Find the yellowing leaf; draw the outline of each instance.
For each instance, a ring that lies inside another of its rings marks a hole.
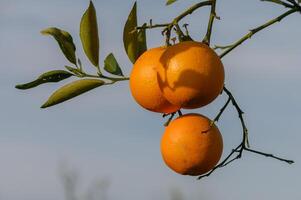
[[[85,53],[90,61],[94,66],[98,66],[99,64],[99,46],[98,27],[97,23],[96,10],[91,0],[88,8],[83,15],[81,19],[80,28],[80,36],[83,48]]]
[[[73,98],[86,92],[100,86],[104,84],[104,81],[97,79],[82,79],[70,83],[60,88],[52,94],[49,98],[41,107],[42,108],[44,108],[52,106],[63,102]]]
[[[42,34],[45,35],[49,35],[53,36],[58,43],[61,49],[65,56],[71,63],[76,64],[76,58],[75,51],[76,49],[71,36],[68,32],[65,31],[54,27],[50,27],[41,31]]]

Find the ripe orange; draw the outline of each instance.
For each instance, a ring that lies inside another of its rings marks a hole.
[[[139,104],[146,109],[151,111],[163,113],[169,113],[177,111],[180,107],[171,104],[164,98],[157,81],[157,73],[156,68],[160,68],[161,63],[160,62],[160,58],[164,52],[166,48],[162,47],[157,47],[159,48],[154,48],[147,51],[142,54],[137,60],[134,65],[130,75],[130,88],[132,95],[138,104]]]
[[[163,64],[158,69],[159,76],[158,77],[159,84],[165,98],[174,105],[178,105],[184,108],[198,108],[206,105],[213,101],[222,91],[224,83],[224,67],[218,55],[209,47],[205,44],[199,42],[189,41],[179,43],[168,48],[161,57],[159,61]]]
[[[169,124],[166,129],[161,140],[161,153],[164,161],[171,169],[180,174],[187,175],[201,175],[211,170],[218,162],[222,154],[223,148],[223,142],[222,137],[217,127],[214,125],[210,127],[211,121],[205,116],[198,114],[187,114],[176,119]]]

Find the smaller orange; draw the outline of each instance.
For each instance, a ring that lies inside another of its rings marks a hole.
[[[222,137],[218,129],[215,125],[210,126],[212,121],[206,117],[199,114],[187,114],[182,116],[181,116],[173,121],[167,126],[165,131],[161,140],[161,153],[164,161],[171,169],[180,174],[185,175],[190,175],[194,176],[203,174],[213,169],[220,159],[223,149],[223,142]]]
[[[130,75],[130,87],[131,93],[135,100],[139,104],[146,109],[154,112],[165,113],[171,113],[177,111],[181,107],[173,105],[164,98],[162,93],[158,84],[157,77],[157,73],[156,69],[162,66],[161,65],[160,58],[166,49],[165,47],[159,47],[148,50],[141,55],[134,64],[133,68]]]

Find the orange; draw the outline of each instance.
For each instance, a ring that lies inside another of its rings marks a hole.
[[[218,55],[209,47],[203,43],[191,41],[187,41],[179,43],[168,48],[163,54],[160,59],[161,64],[158,70],[158,81],[165,98],[174,105],[178,105],[184,108],[198,108],[206,105],[213,101],[222,91],[224,83],[224,67]]]
[[[223,148],[223,142],[222,137],[218,129],[215,125],[210,126],[211,120],[204,116],[199,114],[186,114],[174,120],[167,126],[165,131],[161,140],[161,153],[164,161],[171,169],[180,174],[187,175],[192,175],[194,176],[203,174],[211,170],[218,162],[222,154]]]
[[[130,87],[131,93],[135,100],[139,104],[146,109],[151,111],[163,113],[169,113],[177,111],[180,107],[171,104],[164,98],[157,81],[157,73],[156,69],[161,67],[160,58],[164,52],[166,48],[162,47],[157,47],[159,48],[154,48],[147,51],[142,54],[137,60],[134,64],[133,68],[130,75]]]

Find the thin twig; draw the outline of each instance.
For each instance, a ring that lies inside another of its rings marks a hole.
[[[212,0],[207,0],[209,1],[205,1],[197,3],[189,8],[185,11],[175,18],[174,17],[173,23],[177,23],[182,20],[182,19],[188,15],[193,13],[196,10],[200,8],[205,6],[209,6],[212,5]]]
[[[220,110],[219,112],[213,120],[212,120],[208,129],[204,131],[201,132],[206,133],[212,128],[212,127],[215,123],[216,121],[217,123],[223,113],[225,109],[226,109],[229,104],[231,100],[229,97],[228,99],[221,109]]]
[[[294,6],[290,4],[280,0],[259,0],[265,2],[269,2],[281,5],[288,8],[293,8]]]
[[[215,171],[220,168],[222,168],[226,166],[236,160],[241,158],[244,150],[250,152],[261,155],[279,160],[285,162],[289,164],[293,164],[295,162],[292,160],[286,159],[275,156],[272,154],[266,153],[251,149],[246,147],[243,142],[242,143],[238,145],[235,149],[233,149],[227,157],[221,162],[217,165],[211,170],[207,173],[202,175],[197,178],[198,180],[209,176]],[[234,156],[233,158],[234,154],[236,154],[235,157]]]
[[[297,6],[298,8],[299,4],[294,0],[286,0],[289,2],[292,4],[294,5],[292,6]]]
[[[211,170],[207,173],[200,176],[199,175],[197,179],[199,179],[210,176],[213,172],[219,168],[223,167],[224,163],[226,163],[238,149],[240,146],[240,145],[238,146],[234,149],[233,149],[229,155],[220,163],[217,165]]]
[[[231,101],[233,105],[236,109],[242,126],[243,132],[243,145],[249,147],[248,130],[245,123],[243,116],[244,113],[238,104],[231,92],[225,87],[224,86],[224,90],[225,92],[231,100]]]
[[[214,45],[213,49],[215,50],[219,49],[223,49],[222,50],[230,48],[232,45],[227,45],[223,46],[219,45]]]
[[[209,47],[210,45],[211,36],[213,25],[214,20],[216,17],[216,0],[211,0],[212,2],[210,15],[208,25],[206,34],[203,40],[203,42],[207,44]]]
[[[261,30],[262,30],[276,23],[276,22],[280,22],[281,20],[289,15],[294,13],[298,11],[300,11],[300,9],[296,7],[294,7],[281,15],[273,19],[262,25],[250,30],[250,32],[241,38],[236,42],[231,45],[229,45],[229,48],[223,52],[222,53],[220,56],[222,58],[234,49],[240,45],[245,41],[248,39],[249,39],[255,34]]]
[[[230,102],[231,100],[231,98],[229,97],[224,105],[220,110],[216,117],[215,117],[213,121],[214,123],[217,122],[218,122],[218,121],[226,108]]]
[[[163,32],[162,30],[162,35],[165,35],[166,39],[165,40],[166,45],[169,46],[170,44],[170,40],[171,32],[174,26],[176,26],[176,27],[179,32],[176,33],[180,34],[180,38],[185,36],[178,25],[178,24],[182,19],[188,15],[192,14],[194,11],[202,7],[212,5],[212,0],[208,0],[206,1],[200,2],[190,7],[172,20],[170,23],[165,23],[152,25],[152,23],[151,23],[148,25],[144,26],[136,27],[136,31],[138,29],[150,29],[160,27],[164,27]]]
[[[224,167],[236,160],[240,158],[241,158],[242,154],[237,154],[236,157],[233,158],[222,165],[221,167]]]
[[[169,124],[172,120],[176,113],[177,112],[174,112],[167,115],[170,115],[169,119],[164,123],[164,126],[168,126]],[[166,115],[164,116],[163,114],[163,117],[168,116]]]
[[[295,162],[292,160],[290,160],[278,157],[279,156],[275,156],[272,154],[270,154],[262,152],[248,148],[244,148],[244,150],[254,153],[259,154],[264,156],[269,157],[285,162],[289,164],[293,164]]]
[[[166,27],[170,24],[168,23],[164,24],[155,24],[153,25],[151,24],[143,26],[138,26],[137,25],[136,30],[145,29],[150,29],[157,28]]]

